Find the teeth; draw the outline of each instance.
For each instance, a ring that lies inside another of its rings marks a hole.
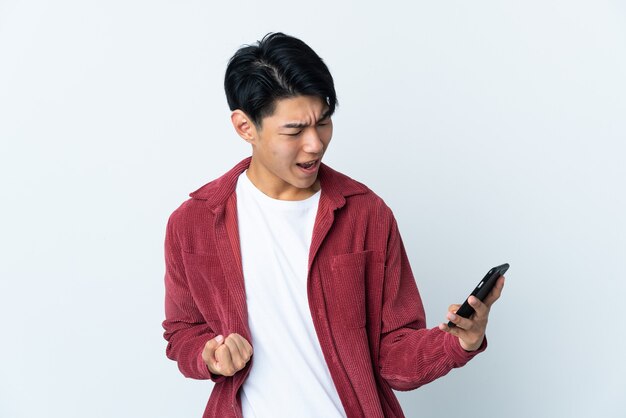
[[[309,168],[315,164],[315,161],[313,161],[311,162],[298,164],[304,168]]]

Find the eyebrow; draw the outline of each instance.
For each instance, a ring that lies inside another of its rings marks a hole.
[[[303,128],[308,126],[308,124],[300,122],[291,122],[293,123],[288,123],[280,127],[283,128]],[[318,123],[327,119],[330,117],[330,109],[327,109],[318,120]]]

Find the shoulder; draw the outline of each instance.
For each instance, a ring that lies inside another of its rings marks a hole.
[[[342,196],[345,200],[345,205],[342,209],[346,211],[359,213],[363,215],[368,215],[380,219],[393,219],[393,214],[390,208],[383,199],[365,184],[327,166],[324,166],[324,170],[320,173],[322,176],[322,188],[331,189],[330,193]]]
[[[205,184],[189,194],[190,198],[183,202],[170,216],[169,223],[173,225],[195,224],[199,222],[204,223],[208,217],[213,216],[214,212],[225,205],[228,199],[234,193],[239,175],[247,169],[250,163],[250,158],[246,158],[238,163],[231,169],[219,177]]]
[[[171,213],[168,220],[168,224],[171,224],[173,226],[179,226],[189,222],[195,218],[201,213],[207,210],[206,206],[206,202],[192,198],[189,198],[183,202]]]
[[[196,241],[196,237],[200,235],[203,236],[212,235],[209,226],[213,225],[212,219],[214,214],[207,207],[205,201],[189,198],[177,207],[170,215],[167,221],[166,230],[166,240],[177,241],[182,248],[192,248],[196,247],[192,243]]]
[[[221,179],[219,178],[205,184],[193,192],[189,193],[189,197],[180,204],[171,214],[168,221],[174,225],[180,225],[191,221],[199,217],[203,213],[210,211],[207,201],[214,195]]]

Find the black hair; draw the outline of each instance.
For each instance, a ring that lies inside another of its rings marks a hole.
[[[333,79],[325,63],[308,45],[296,38],[279,32],[267,34],[254,45],[247,45],[240,48],[230,60],[227,67],[224,84],[228,104],[231,110],[240,109],[248,115],[255,125],[260,126],[263,118],[274,113],[277,100],[303,95],[319,97],[329,107],[328,116],[334,113],[337,102]]]

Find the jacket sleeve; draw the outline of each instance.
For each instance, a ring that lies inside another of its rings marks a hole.
[[[387,250],[384,282],[380,353],[379,360],[381,376],[396,390],[412,390],[445,375],[454,368],[463,366],[473,357],[486,349],[486,337],[480,348],[473,352],[467,352],[461,347],[457,337],[444,332],[437,328],[427,329],[424,309],[395,220],[393,218],[391,226]]]
[[[168,342],[166,350],[167,357],[177,362],[179,369],[185,377],[197,379],[210,379],[215,382],[223,380],[224,376],[211,374],[202,358],[202,353],[205,343],[217,335],[209,324],[207,324],[195,303],[187,283],[180,245],[175,230],[175,212],[168,221],[165,240],[165,319],[162,324],[165,331],[163,336]]]

